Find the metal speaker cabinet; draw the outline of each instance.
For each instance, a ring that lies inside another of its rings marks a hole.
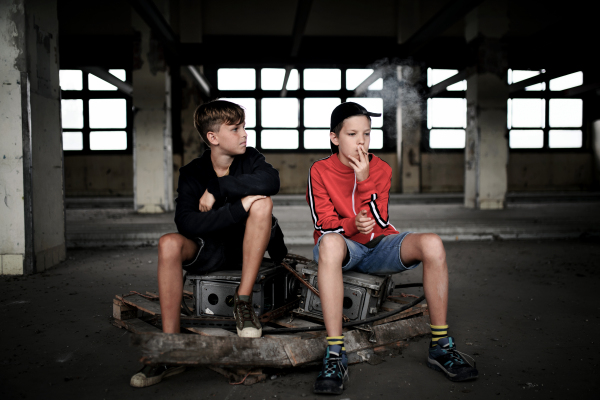
[[[233,302],[235,291],[241,280],[241,269],[231,271],[219,271],[201,275],[188,275],[188,279],[192,282],[195,307],[194,315],[199,316],[211,315],[232,317],[233,313]],[[278,308],[297,298],[299,283],[291,273],[281,266],[275,266],[271,260],[264,259],[253,288],[252,302],[255,313],[259,316],[274,309]]]
[[[394,286],[391,275],[385,276],[378,276],[365,274],[354,272],[347,272],[343,273],[344,290],[343,311],[344,315],[352,321],[357,321],[367,318],[376,314],[388,295],[392,293]],[[296,314],[315,318],[322,319],[322,308],[320,298],[303,285],[302,290],[302,297],[299,308],[294,311]],[[299,272],[305,276],[307,281],[318,290],[317,264],[313,262],[306,265],[299,266]]]

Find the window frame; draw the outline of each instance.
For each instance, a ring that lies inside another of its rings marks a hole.
[[[133,154],[133,126],[132,97],[129,95],[118,90],[89,90],[88,72],[82,70],[82,90],[61,90],[61,105],[63,100],[83,100],[83,128],[61,128],[61,132],[82,132],[83,146],[83,150],[63,150],[63,155],[68,156],[87,155],[96,154],[100,155]],[[95,99],[126,99],[126,114],[127,128],[97,128],[91,129],[89,123],[89,101]],[[90,150],[90,135],[91,131],[125,131],[127,135],[127,148],[124,150]],[[126,78],[129,82],[130,72],[125,68]],[[77,68],[62,68],[65,69],[79,69]],[[113,68],[116,69],[125,69],[123,68]]]
[[[588,137],[586,124],[588,112],[586,106],[585,95],[571,97],[564,93],[570,89],[559,91],[550,91],[549,81],[556,77],[548,76],[540,83],[544,83],[545,90],[527,91],[524,89],[514,93],[509,94],[508,99],[517,99],[538,98],[544,100],[544,128],[527,128],[515,127],[507,128],[507,139],[512,129],[525,130],[543,130],[543,146],[540,148],[509,148],[509,152],[524,153],[538,153],[545,152],[562,153],[584,152],[588,151]],[[564,127],[550,127],[549,121],[550,117],[550,99],[581,99],[583,103],[582,110],[582,124],[580,128]],[[578,148],[553,148],[549,147],[549,130],[580,130],[582,133],[582,146]],[[586,85],[586,78],[587,74],[582,69],[583,75],[583,85]]]
[[[293,69],[297,69],[299,76],[299,90],[287,90],[286,98],[294,98],[299,100],[298,126],[291,128],[278,127],[268,128],[262,128],[262,98],[279,98],[282,90],[265,90],[261,88],[261,68],[285,68],[285,65],[255,65],[249,66],[237,65],[236,68],[254,68],[256,76],[256,90],[221,90],[215,89],[215,98],[254,98],[256,102],[256,126],[248,129],[256,131],[256,149],[263,153],[301,153],[330,152],[330,149],[304,149],[304,135],[306,130],[327,129],[331,127],[304,127],[304,99],[309,98],[340,98],[343,103],[349,98],[356,97],[353,90],[346,90],[346,69],[369,69],[368,67],[352,65],[305,65],[301,66],[295,65]],[[330,69],[341,69],[341,90],[304,90],[304,70],[313,68]],[[262,130],[298,130],[298,149],[263,149],[261,145]],[[381,128],[372,128],[384,130],[383,147],[377,152],[395,152],[396,147],[395,130],[393,135],[385,133],[389,127],[389,121],[395,123],[395,114],[393,117],[384,112],[383,117],[383,124]],[[227,65],[215,65],[213,66],[205,66],[205,71],[209,77],[214,79],[214,88],[218,87],[217,72],[219,68],[232,68]],[[382,98],[384,102],[384,110],[386,109],[385,98],[382,94],[383,90],[369,90],[362,97],[369,97]]]

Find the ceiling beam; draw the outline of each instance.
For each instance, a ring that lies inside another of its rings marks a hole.
[[[454,84],[466,79],[475,72],[475,67],[469,67],[446,79],[432,86],[429,90],[428,97],[433,97],[445,91],[447,87]]]
[[[150,28],[166,45],[174,54],[179,54],[179,41],[177,36],[163,16],[160,10],[156,6],[152,0],[129,0],[132,7]]]
[[[545,72],[530,78],[509,85],[509,93],[513,94],[522,90],[532,85],[540,83],[575,72],[578,71],[568,70],[552,70],[554,71]]]
[[[354,94],[357,98],[367,92],[369,86],[375,82],[379,79],[382,78],[388,66],[380,67],[374,70],[372,74],[369,76],[361,83],[355,88]]]
[[[401,45],[402,50],[402,54],[409,56],[413,54],[430,40],[445,32],[446,30],[459,21],[468,13],[480,4],[484,0],[457,0],[451,1],[438,12]]]
[[[210,98],[211,87],[207,79],[196,67],[192,65],[188,65],[186,68],[188,72],[189,72],[193,79],[195,84],[199,87],[203,94],[208,98]]]
[[[133,92],[133,88],[131,84],[126,82],[122,81],[118,78],[105,69],[98,67],[83,67],[82,70],[86,72],[90,73],[112,85],[116,86],[118,90],[132,97]]]
[[[292,34],[292,40],[291,58],[296,59],[298,55],[301,43],[309,16],[312,4],[312,0],[298,0],[293,29]],[[284,79],[280,96],[284,98],[287,94],[287,85],[292,68],[293,70],[293,65],[286,65]]]

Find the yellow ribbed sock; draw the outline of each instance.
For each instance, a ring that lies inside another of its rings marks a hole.
[[[345,351],[344,342],[344,335],[340,336],[327,337],[327,340],[330,353],[332,352],[337,354],[339,355],[341,351]]]
[[[430,325],[431,329],[432,336],[431,343],[431,347],[433,347],[437,346],[438,339],[445,338],[448,336],[448,325],[442,325],[444,326],[436,325]]]

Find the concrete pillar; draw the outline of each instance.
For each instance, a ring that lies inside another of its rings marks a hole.
[[[600,187],[600,120],[595,120],[592,125],[593,129],[592,130],[592,143],[593,153],[595,172],[595,177],[596,187]]]
[[[507,0],[487,0],[466,16],[466,39],[473,51],[475,72],[467,80],[467,122],[465,156],[465,207],[484,209],[503,209],[505,205],[507,181],[508,145],[506,119],[508,92],[506,77],[507,63],[506,52],[502,38],[508,32]]]
[[[135,109],[134,124],[134,208],[141,213],[160,213],[173,210],[173,174],[170,105],[170,78],[165,57],[165,51],[158,40],[153,37],[150,29],[137,13],[132,13],[132,26],[138,40],[135,45],[132,80],[133,88],[133,105]],[[154,2],[168,22],[169,1],[163,0]]]
[[[0,219],[2,226],[0,230],[0,274],[7,275],[30,274],[43,271],[65,259],[65,224],[62,138],[58,54],[58,31],[57,4],[55,0],[14,0],[0,2],[0,76],[2,80],[0,91],[0,131],[2,135],[2,144],[0,152]]]
[[[401,172],[402,193],[419,193],[421,190],[421,169],[420,164],[421,156],[420,152],[421,134],[421,126],[423,110],[423,98],[418,89],[418,85],[421,75],[421,69],[417,66],[398,66],[397,72],[400,83],[398,91],[397,117],[396,121],[397,125],[397,152],[398,166]]]

